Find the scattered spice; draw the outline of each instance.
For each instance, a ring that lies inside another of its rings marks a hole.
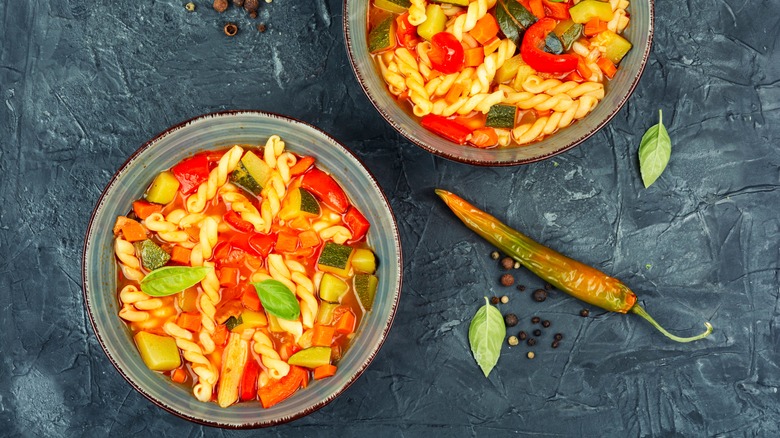
[[[543,289],[538,289],[534,291],[533,295],[533,299],[537,302],[542,302],[546,300],[547,296],[547,292]]]
[[[584,317],[588,317],[589,315],[589,310],[587,309],[582,309],[580,312],[580,316]]]
[[[522,266],[521,265],[519,262],[515,261],[514,265],[514,269],[518,269]]]
[[[227,0],[214,0],[213,3],[213,9],[219,13],[222,13],[226,11],[228,7],[228,3]]]
[[[558,348],[559,344],[559,342],[557,341],[553,341],[551,345],[552,348],[554,349]]]
[[[252,14],[256,14],[258,9],[259,9],[259,1],[257,0],[244,0],[243,4],[243,8],[245,9],[247,13]]]
[[[549,320],[545,320],[541,322],[542,326],[546,328],[550,327],[551,323]]]
[[[534,346],[536,343],[536,339],[534,338],[529,338],[527,341],[527,345],[530,346]]]
[[[558,341],[562,340],[563,336],[561,333],[556,333],[554,336],[554,340]]]
[[[260,23],[257,27],[257,29],[260,33],[264,33],[266,30],[266,25],[264,23]]]
[[[535,355],[535,353],[531,351],[532,352],[528,352],[527,355],[528,359],[534,359]]]
[[[492,253],[491,251],[490,257],[494,260],[498,260],[500,256],[499,252],[495,251],[493,251]]]
[[[506,327],[513,327],[517,325],[519,321],[517,316],[512,313],[508,313],[504,318]]]
[[[502,269],[507,270],[512,269],[514,265],[514,260],[509,257],[505,257],[501,260],[500,264]]]
[[[509,297],[505,295],[503,296],[502,296],[500,300],[502,304],[505,304],[509,302]]]
[[[496,296],[492,296],[490,300],[491,304],[495,305],[499,304],[500,301],[498,297]]]
[[[539,337],[542,335],[542,331],[539,329],[537,329],[533,331],[533,335]]]
[[[229,22],[230,23],[226,23],[223,30],[226,35],[231,37],[236,35],[238,31],[238,27],[235,23]]]
[[[518,284],[517,289],[522,292],[525,291],[526,288],[525,285],[519,285]]]
[[[508,339],[508,344],[511,346],[515,346],[519,344],[519,341],[517,337],[515,336],[510,336]]]
[[[233,0],[233,2],[234,6],[239,7],[243,7],[244,4],[244,0]]]
[[[549,283],[545,283],[544,288],[544,289],[549,291],[550,290],[554,287]]]
[[[518,334],[518,338],[521,340],[525,340],[527,337],[527,336],[526,332],[522,331],[521,330]]]
[[[515,280],[513,276],[512,275],[507,273],[508,274],[504,274],[500,277],[500,281],[501,285],[508,287],[513,285]]]
[[[531,323],[534,324],[538,324],[540,321],[540,317],[536,316],[535,316],[531,318]]]
[[[190,2],[185,5],[185,9],[190,12],[191,12],[195,11],[196,7],[196,5],[192,2]]]

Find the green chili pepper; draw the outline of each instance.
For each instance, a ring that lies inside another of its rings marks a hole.
[[[631,312],[641,316],[667,337],[678,342],[689,342],[707,337],[712,331],[712,325],[705,321],[706,331],[696,336],[683,338],[671,334],[662,327],[638,304],[636,294],[620,281],[596,269],[569,258],[536,242],[519,232],[502,223],[494,217],[476,208],[458,196],[438,188],[436,192],[463,223],[492,244],[522,264],[539,277],[570,295],[588,303],[612,312],[624,313]]]

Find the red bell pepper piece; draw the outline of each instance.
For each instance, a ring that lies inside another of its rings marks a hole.
[[[399,44],[410,50],[417,46],[420,40],[419,40],[416,26],[413,26],[408,20],[409,13],[407,12],[402,14],[396,18],[397,27],[396,28],[396,35]]]
[[[248,237],[248,245],[250,249],[258,255],[265,257],[273,250],[277,240],[277,234],[269,234],[255,233]]]
[[[207,157],[203,154],[199,154],[180,162],[171,169],[174,175],[180,183],[180,190],[183,194],[187,195],[193,192],[198,188],[200,184],[207,180],[209,175],[209,165]]]
[[[351,205],[343,219],[345,224],[352,234],[352,241],[359,241],[364,238],[370,227],[370,223],[358,209]]]
[[[257,394],[257,384],[260,367],[256,360],[250,356],[244,370],[240,386],[240,401],[246,401],[255,399]]]
[[[254,228],[253,224],[247,221],[242,219],[239,214],[232,210],[230,210],[223,215],[223,219],[230,225],[237,230],[241,232],[246,233],[253,232]]]
[[[301,182],[301,186],[316,195],[320,200],[337,213],[344,213],[350,205],[350,203],[344,191],[335,180],[328,174],[316,168],[313,168],[305,173]]]
[[[555,27],[557,23],[555,19],[546,17],[539,20],[526,30],[521,47],[521,56],[526,63],[539,72],[563,74],[573,71],[577,68],[578,58],[573,55],[557,55],[549,53],[543,51],[546,37]]]
[[[566,20],[571,18],[569,11],[570,6],[569,2],[554,2],[550,0],[542,0],[544,7],[547,16],[560,20]]]
[[[458,72],[463,69],[465,62],[465,53],[462,45],[454,35],[448,32],[439,32],[432,37],[431,42],[431,49],[428,54],[432,67],[442,73],[449,74]]]
[[[300,367],[291,365],[289,373],[278,381],[258,389],[258,395],[264,408],[269,408],[289,397],[299,389],[307,375],[307,371]]]
[[[459,144],[464,144],[469,138],[473,130],[459,124],[452,120],[442,116],[430,114],[423,117],[421,121],[422,126],[431,131],[449,140]]]

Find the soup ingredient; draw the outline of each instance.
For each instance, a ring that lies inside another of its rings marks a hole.
[[[536,17],[520,3],[512,0],[497,0],[495,11],[497,21],[501,30],[506,37],[514,41],[516,45],[520,45],[522,40],[523,32],[537,21]]]
[[[133,211],[139,219],[143,220],[150,216],[150,215],[154,213],[158,213],[162,211],[162,205],[152,203],[145,200],[137,200],[133,202]]]
[[[355,328],[356,319],[353,313],[348,310],[341,315],[335,325],[336,332],[342,334],[346,335],[352,333]]]
[[[538,21],[527,30],[521,46],[521,54],[524,61],[533,68],[539,72],[562,74],[570,72],[577,68],[578,60],[577,56],[565,54],[557,55],[545,52],[546,40],[547,36],[553,31],[557,24],[554,19],[547,17]]]
[[[368,38],[369,49],[371,53],[377,53],[394,47],[396,43],[395,30],[395,22],[392,16],[385,19],[381,22],[369,33]]]
[[[302,366],[308,368],[313,369],[330,363],[331,355],[331,347],[316,346],[314,347],[310,347],[293,354],[288,360],[288,364],[293,365]]]
[[[169,171],[164,171],[157,176],[148,190],[146,194],[146,199],[147,201],[159,204],[169,204],[175,197],[180,185],[173,173]]]
[[[360,248],[355,250],[351,262],[352,266],[357,272],[366,273],[370,274],[376,272],[376,259],[374,254],[371,250]]]
[[[421,119],[422,126],[431,131],[449,140],[459,144],[465,144],[468,139],[470,138],[472,130],[467,127],[460,124],[443,116],[432,114],[428,114]]]
[[[314,369],[313,376],[314,380],[320,380],[335,375],[337,368],[335,365],[328,364],[320,366]]]
[[[301,188],[296,188],[289,192],[285,199],[285,206],[279,213],[279,217],[284,220],[290,220],[301,216],[312,217],[319,216],[321,211],[320,206],[315,197],[308,190]]]
[[[517,109],[517,106],[511,105],[498,104],[490,107],[486,120],[486,126],[497,128],[505,128],[510,129],[514,126]]]
[[[496,364],[500,355],[501,346],[506,333],[506,328],[501,313],[494,307],[488,303],[487,297],[485,297],[485,305],[478,310],[472,319],[469,329],[469,341],[473,356],[485,375],[487,377]]]
[[[159,246],[152,241],[147,239],[139,242],[135,242],[134,245],[136,250],[136,254],[140,256],[143,267],[148,270],[155,270],[165,265],[170,259],[170,255]]]
[[[144,241],[147,237],[147,233],[145,228],[138,222],[123,216],[118,216],[113,231],[116,236],[121,232],[125,241],[131,242]]]
[[[517,325],[519,321],[517,316],[513,313],[510,313],[504,316],[505,326],[508,327],[513,327]]]
[[[330,273],[325,273],[322,278],[320,283],[319,292],[320,298],[326,301],[335,303],[340,301],[341,297],[346,293],[349,287],[346,282]]]
[[[508,274],[503,274],[500,278],[500,283],[501,285],[506,287],[511,286],[514,284],[514,277],[510,274],[506,273]]]
[[[402,14],[406,12],[411,5],[410,0],[375,0],[374,5],[379,8],[396,14]]]
[[[613,14],[612,8],[609,2],[604,2],[597,0],[584,0],[568,9],[572,20],[576,23],[586,23],[594,19],[598,19],[607,22],[613,19]]]
[[[366,235],[370,227],[370,223],[360,211],[355,206],[350,206],[343,218],[345,224],[352,234],[352,241],[359,241]]]
[[[515,336],[510,336],[507,341],[510,346],[515,346],[519,344],[519,341],[517,337]]]
[[[174,339],[170,337],[157,335],[143,331],[139,331],[134,337],[134,339],[142,359],[148,368],[157,371],[167,371],[175,369],[181,366],[181,360],[178,348]]]
[[[183,266],[172,266],[170,267],[162,267],[151,272],[142,279],[140,283],[141,290],[148,295],[158,297],[171,295],[182,291],[199,283],[214,268],[202,266],[197,267]]]
[[[580,316],[584,317],[588,317],[589,315],[589,310],[587,309],[582,309],[580,312]]]
[[[239,185],[256,195],[259,195],[271,176],[272,170],[265,161],[259,158],[256,154],[251,151],[247,151],[241,159],[238,165],[230,176],[231,182]]]
[[[276,280],[270,279],[259,282],[252,283],[256,290],[264,309],[270,314],[282,319],[289,320],[294,320],[298,318],[300,314],[300,304],[291,290],[282,283]]]
[[[297,391],[308,377],[307,371],[300,367],[291,365],[289,373],[276,382],[265,386],[258,389],[258,393],[262,406],[267,409],[284,400]]]
[[[378,279],[376,276],[368,274],[356,274],[353,280],[353,287],[359,299],[361,304],[366,311],[370,311],[372,307],[374,300],[378,284]]]
[[[429,41],[433,38],[433,36],[443,31],[447,20],[447,17],[439,5],[429,4],[426,8],[426,20],[417,27],[417,32],[419,36]]]
[[[329,325],[333,323],[333,317],[335,309],[340,305],[336,303],[331,303],[325,302],[320,304],[316,321],[317,324]]]
[[[611,30],[606,30],[595,36],[593,40],[594,44],[605,48],[605,57],[610,60],[613,64],[617,65],[630,50],[632,48],[632,44],[624,38]]]
[[[662,120],[662,110],[659,109],[659,122],[648,129],[641,139],[639,150],[639,159],[641,176],[646,189],[655,182],[665,169],[669,161],[671,153],[671,140]]]
[[[532,298],[533,296],[534,301],[538,302],[542,302],[546,300],[547,298],[547,292],[543,289],[538,289],[533,292]]]
[[[247,401],[255,399],[257,394],[257,387],[258,377],[261,370],[257,361],[250,355],[247,361],[242,378],[240,388],[240,394],[239,401]]]
[[[333,209],[336,213],[341,214],[347,211],[350,203],[346,195],[343,190],[339,185],[330,175],[319,169],[313,168],[304,174],[301,186],[308,190],[318,197],[323,203]]]
[[[432,67],[442,73],[449,74],[458,72],[462,70],[464,66],[465,60],[464,50],[461,44],[453,34],[446,32],[441,32],[434,35],[431,39],[431,48],[428,54]]]
[[[239,395],[239,390],[249,354],[249,344],[247,340],[242,339],[241,333],[230,333],[228,343],[223,352],[223,358],[218,388],[217,401],[220,407],[227,407],[238,401]]]
[[[195,191],[200,185],[208,179],[209,175],[208,159],[206,154],[199,154],[181,161],[170,169],[180,184],[180,190],[183,194],[188,195]]]
[[[348,276],[350,267],[354,252],[353,248],[332,242],[326,242],[320,254],[318,261],[318,268],[323,271],[346,277]]]
[[[618,280],[608,276],[600,271],[569,258],[536,242],[519,232],[502,223],[492,216],[478,209],[456,195],[437,188],[436,192],[448,206],[467,226],[494,245],[523,264],[534,273],[557,288],[581,300],[609,311],[623,313],[630,311],[642,317],[667,337],[677,342],[689,342],[704,338],[713,331],[710,322],[705,322],[706,330],[697,336],[687,337],[674,336],[662,327],[638,304],[636,295],[625,285]]]

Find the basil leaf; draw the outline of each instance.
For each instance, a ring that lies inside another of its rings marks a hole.
[[[296,320],[300,314],[300,304],[291,290],[282,283],[276,280],[269,279],[256,283],[252,283],[257,292],[263,308],[270,314],[282,319],[289,320]]]
[[[507,38],[511,39],[517,46],[521,45],[523,33],[529,27],[537,20],[535,16],[522,5],[518,2],[514,0],[504,1],[506,0],[498,0],[495,9],[497,21],[501,30]]]
[[[197,284],[204,279],[212,267],[205,267],[201,266],[197,267],[180,266],[176,267],[162,267],[154,270],[144,277],[140,282],[141,290],[148,295],[157,297],[168,296],[182,291]]]
[[[469,329],[469,341],[474,358],[486,377],[497,363],[500,353],[503,341],[506,334],[506,327],[501,313],[493,306],[488,303],[487,297],[485,297],[485,305],[478,310],[472,319]]]
[[[648,129],[641,139],[639,150],[639,159],[641,176],[646,189],[653,184],[662,173],[666,167],[670,158],[672,145],[669,135],[662,121],[662,112],[659,108],[659,123]]]

